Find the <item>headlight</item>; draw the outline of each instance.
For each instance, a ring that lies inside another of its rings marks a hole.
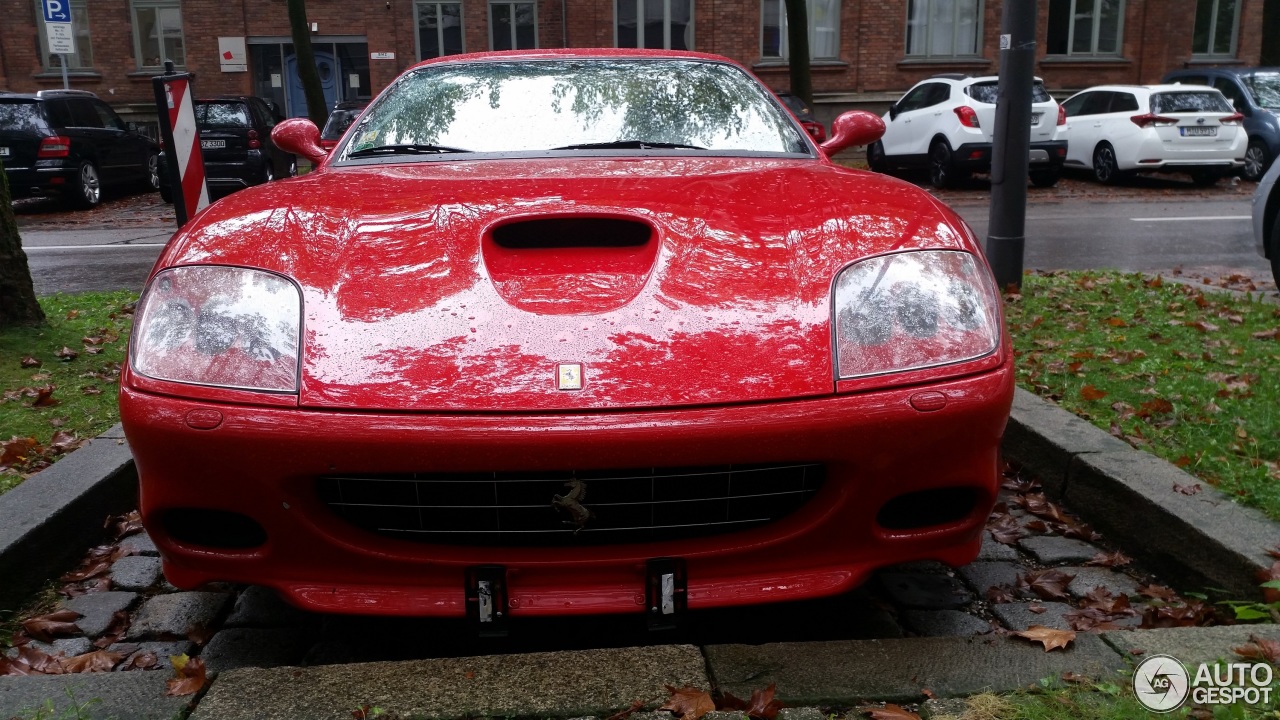
[[[995,351],[1000,341],[999,300],[991,279],[974,255],[958,251],[912,251],[880,256],[858,262],[842,270],[835,283],[834,318],[838,377],[842,379],[925,368],[980,358]]]
[[[139,374],[161,380],[252,390],[296,392],[297,386],[299,333],[302,300],[296,285],[280,276],[266,271],[220,266],[190,266],[168,269],[156,274],[140,303],[131,352],[132,369]]]

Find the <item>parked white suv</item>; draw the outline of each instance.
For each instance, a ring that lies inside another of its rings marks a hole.
[[[867,148],[868,165],[874,171],[886,173],[924,168],[928,169],[931,183],[938,188],[950,187],[973,172],[989,172],[999,79],[994,76],[972,77],[956,74],[944,74],[932,77],[914,86],[883,115],[886,128],[883,138]],[[1036,77],[1034,85],[1029,159],[1031,180],[1037,187],[1050,187],[1058,181],[1067,152],[1065,117],[1057,103],[1045,89],[1041,80]]]
[[[1169,171],[1189,173],[1196,184],[1211,185],[1220,178],[1243,167],[1248,138],[1243,126],[1243,118],[1219,90],[1208,86],[1171,84],[1143,86],[1097,86],[1077,93],[1063,103],[1071,139],[1067,160],[1069,166],[1090,168],[1098,181],[1110,184],[1133,172]]]

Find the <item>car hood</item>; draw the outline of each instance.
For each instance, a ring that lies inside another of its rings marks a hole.
[[[830,293],[837,270],[859,257],[906,248],[977,248],[957,217],[922,191],[904,183],[811,160],[669,158],[585,158],[419,163],[333,168],[237,193],[211,206],[175,237],[156,266],[205,263],[258,267],[292,277],[303,290],[304,323],[299,402],[302,406],[410,411],[540,411],[733,403],[822,395],[834,392]],[[557,389],[560,365],[582,365],[582,389]]]

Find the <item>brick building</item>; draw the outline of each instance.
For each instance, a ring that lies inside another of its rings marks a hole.
[[[441,54],[518,47],[613,46],[685,48],[726,55],[749,66],[770,85],[783,90],[788,84],[784,0],[307,0],[318,64],[329,102],[370,97],[416,60]],[[151,80],[166,57],[196,74],[199,94],[251,93],[274,100],[289,115],[304,114],[284,0],[60,0],[71,7],[77,50],[68,60],[71,87],[93,91],[126,114],[139,118],[153,112]],[[1037,72],[1055,92],[1104,83],[1150,83],[1170,69],[1198,63],[1252,65],[1276,56],[1280,35],[1280,0],[1039,0]],[[854,104],[887,102],[920,79],[939,72],[995,73],[1002,0],[808,0],[814,89],[828,112]],[[46,54],[41,0],[0,0],[0,88],[23,91],[62,87],[60,56]]]

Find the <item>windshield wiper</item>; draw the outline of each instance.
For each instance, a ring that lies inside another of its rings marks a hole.
[[[618,140],[609,142],[575,144],[553,148],[552,150],[604,149],[638,149],[642,150],[653,149],[683,149],[706,150],[706,148],[694,145],[638,140]]]
[[[464,149],[430,144],[408,143],[376,146],[353,151],[346,154],[347,158],[365,157],[381,155],[418,154],[465,153],[473,151]]]

